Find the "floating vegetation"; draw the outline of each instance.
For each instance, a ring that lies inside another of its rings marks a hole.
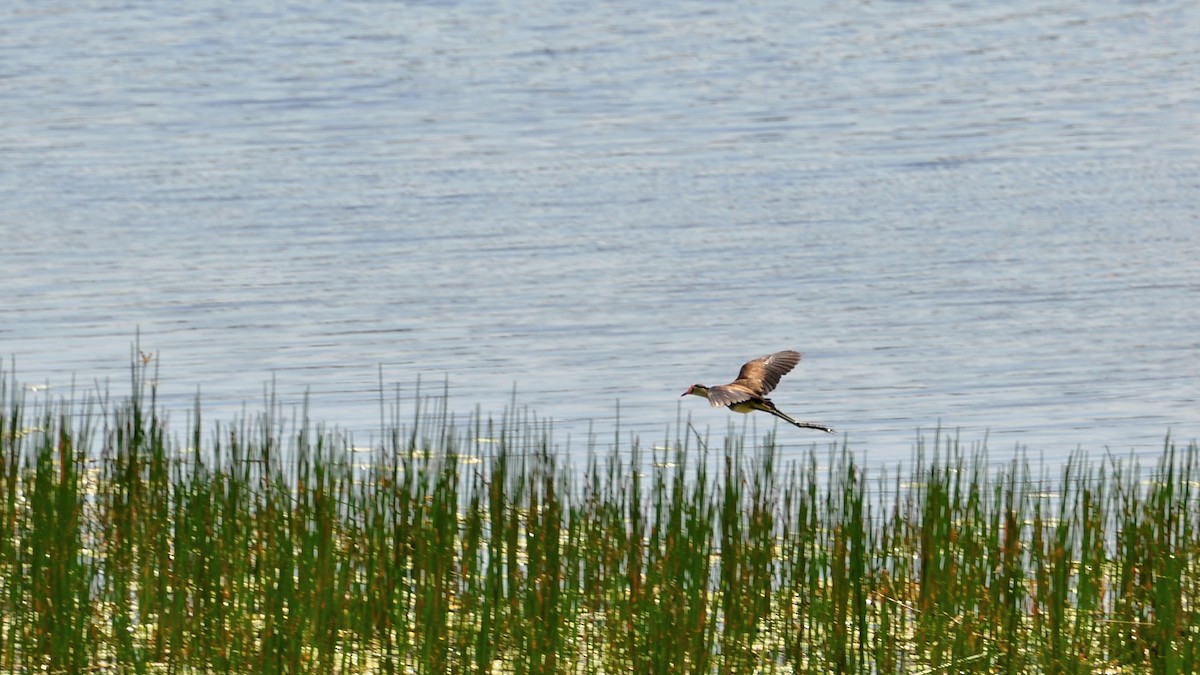
[[[919,444],[906,468],[868,473],[843,446],[784,460],[771,440],[732,435],[710,444],[687,427],[645,452],[636,441],[580,454],[574,463],[555,452],[549,427],[517,409],[491,420],[477,413],[459,424],[438,398],[394,405],[384,439],[368,451],[306,420],[284,424],[272,406],[249,419],[204,427],[199,402],[183,438],[173,435],[157,405],[145,359],[134,359],[130,397],[115,402],[105,395],[30,405],[11,377],[0,381],[0,672],[611,673],[615,672],[788,673],[1188,673],[1197,671],[1200,536],[1197,532],[1200,449],[1167,443],[1150,467],[1130,458],[1076,456],[1053,474],[1022,459],[991,466],[983,450],[940,435]]]

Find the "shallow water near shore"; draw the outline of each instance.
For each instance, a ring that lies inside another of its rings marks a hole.
[[[660,437],[680,413],[719,434],[732,422],[770,429],[771,418],[736,416],[678,396],[692,383],[723,384],[751,357],[789,347],[806,355],[772,398],[792,416],[833,426],[871,462],[907,459],[915,428],[958,428],[965,441],[987,438],[995,457],[1020,445],[1054,462],[1076,448],[1157,453],[1167,432],[1184,441],[1198,437],[1200,318],[1199,110],[1194,97],[1200,50],[1200,11],[1178,3],[938,6],[897,3],[764,4],[749,8],[703,3],[556,5],[339,3],[298,12],[277,4],[200,2],[176,9],[15,3],[0,11],[6,35],[0,47],[0,352],[38,397],[105,382],[124,393],[133,340],[160,365],[159,399],[182,417],[199,390],[207,414],[223,419],[259,405],[266,387],[288,406],[310,394],[310,415],[367,439],[379,434],[381,380],[385,399],[448,386],[452,410],[502,410],[516,396],[578,448],[588,429]],[[821,434],[779,428],[785,453],[829,441]]]

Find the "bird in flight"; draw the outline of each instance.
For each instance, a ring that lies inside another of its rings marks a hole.
[[[701,384],[693,384],[681,396],[694,395],[706,398],[713,407],[725,406],[736,412],[749,413],[756,410],[766,412],[800,428],[805,428],[834,433],[832,428],[809,422],[801,422],[778,410],[770,399],[765,398],[778,384],[782,376],[790,372],[801,361],[801,354],[791,350],[785,350],[757,358],[744,364],[735,380],[729,384],[709,387]]]

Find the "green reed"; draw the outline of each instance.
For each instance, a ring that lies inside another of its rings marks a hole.
[[[617,434],[606,448],[593,441],[574,465],[556,450],[550,425],[513,405],[496,419],[476,411],[459,423],[442,394],[385,405],[384,439],[366,451],[297,412],[289,419],[274,402],[247,419],[205,426],[198,403],[181,437],[169,428],[143,360],[132,367],[131,395],[116,401],[105,393],[30,401],[10,375],[0,377],[0,672],[529,673],[683,672],[922,673],[1190,673],[1198,668],[1200,448],[1171,443],[1145,468],[1133,457],[1076,455],[1054,473],[1019,456],[1002,466],[989,463],[985,448],[937,433],[919,442],[906,466],[866,471],[844,444],[784,458],[774,440],[730,432],[714,441],[680,421],[650,450]]]

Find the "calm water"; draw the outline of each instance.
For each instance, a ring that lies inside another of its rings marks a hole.
[[[0,11],[0,349],[22,380],[66,396],[72,381],[124,391],[131,345],[140,326],[142,349],[159,354],[164,401],[183,410],[199,389],[212,419],[259,407],[265,381],[289,404],[310,390],[313,416],[368,438],[378,423],[378,379],[410,396],[417,378],[436,389],[448,378],[454,410],[502,410],[515,384],[518,399],[579,441],[590,419],[607,438],[620,400],[622,427],[652,442],[682,412],[719,433],[734,416],[678,396],[691,382],[724,383],[750,357],[784,348],[801,349],[806,359],[773,396],[784,411],[835,426],[874,461],[907,458],[917,428],[950,427],[1004,455],[1019,445],[1056,459],[1074,448],[1155,451],[1168,431],[1181,441],[1200,437],[1200,11],[1192,3],[953,3],[653,3],[338,2],[305,7],[272,2],[60,3],[8,2]],[[820,434],[780,428],[788,445],[807,448]]]

